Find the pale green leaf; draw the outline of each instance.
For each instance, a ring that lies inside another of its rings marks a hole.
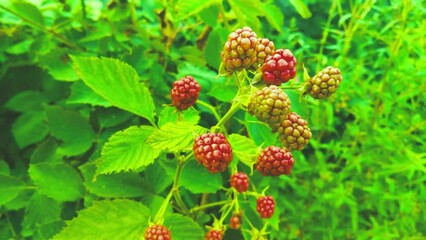
[[[12,130],[13,135],[18,145],[21,149],[38,142],[42,140],[47,136],[49,132],[45,122],[45,114],[40,111],[29,111],[24,113],[13,123]]]
[[[120,131],[112,135],[105,144],[102,149],[100,161],[98,163],[97,174],[105,174],[124,171],[128,171],[132,170],[135,171],[142,167],[147,166],[153,162],[155,158],[159,155],[160,151],[153,148],[144,141],[154,132],[155,128],[148,126],[136,127],[138,126],[133,126],[121,131]]]
[[[204,9],[210,6],[217,4],[221,4],[221,0],[208,0],[204,1],[194,0],[178,0],[176,5],[176,9],[178,14],[178,20],[182,20],[190,17],[198,13]]]
[[[177,214],[173,214],[166,216],[166,217],[164,221],[164,225],[170,229],[171,235],[173,240],[197,240],[204,239],[204,232],[200,225],[193,221],[191,218]]]
[[[11,4],[6,7],[8,7],[13,11],[15,15],[16,15],[20,18],[26,20],[25,22],[30,24],[31,25],[35,25],[33,24],[39,25],[43,25],[44,21],[43,16],[38,8],[34,5],[30,3],[24,2],[26,1],[10,1]]]
[[[152,135],[147,139],[147,143],[152,147],[156,149],[167,150],[173,152],[177,152],[187,150],[192,146],[195,137],[207,131],[206,129],[188,122],[179,122],[177,123],[168,123],[163,126],[159,129],[152,133]]]
[[[290,2],[296,10],[302,17],[302,18],[306,19],[311,17],[312,15],[309,9],[303,1],[304,0],[290,0]]]
[[[229,135],[228,140],[230,143],[232,147],[233,153],[239,160],[241,162],[250,167],[253,167],[256,161],[256,159],[258,155],[258,147],[253,140],[244,136],[237,134],[233,134]]]
[[[30,91],[24,91],[14,96],[10,99],[8,101],[5,105],[7,108],[17,112],[24,112],[34,110],[41,110],[44,103],[47,103],[47,99],[41,92],[28,90]]]
[[[113,106],[106,99],[97,94],[91,89],[81,81],[75,81],[71,87],[71,94],[67,100],[67,103],[76,104],[89,104],[93,106],[97,106],[108,107]]]
[[[213,29],[215,30],[211,31],[207,39],[206,44],[204,50],[204,58],[208,65],[209,65],[215,68],[215,69],[219,69],[219,68],[221,61],[220,53],[222,49],[222,43],[218,29]]]
[[[175,123],[179,121],[177,120],[184,122],[189,122],[195,124],[197,124],[200,118],[199,114],[198,113],[194,108],[190,108],[184,111],[179,112],[173,107],[168,106],[168,107],[163,108],[160,114],[158,122],[158,126],[161,127],[168,123]]]
[[[64,164],[54,164],[41,163],[37,164],[30,164],[29,173],[30,177],[39,188],[41,192],[47,196],[52,198],[58,201],[75,201],[83,196],[84,190],[81,179],[79,175],[76,170],[69,166]]]
[[[274,28],[279,32],[281,32],[284,24],[284,17],[282,12],[280,8],[279,8],[275,5],[271,3],[267,4],[264,4],[262,7],[263,11],[265,12],[265,16],[267,20],[272,26]]]
[[[109,101],[112,105],[143,117],[152,122],[154,121],[154,105],[153,100],[148,89],[144,84],[139,82],[139,77],[136,71],[129,65],[116,59],[107,58],[85,57],[81,57],[71,56],[74,63],[74,68],[79,76],[91,89],[104,98]]]
[[[34,40],[35,39],[26,39],[7,48],[6,52],[10,54],[17,55],[27,53],[30,49],[31,44],[33,44]]]
[[[264,14],[263,10],[260,5],[260,1],[256,0],[229,0],[229,3],[232,9],[237,17],[237,19],[241,26],[247,26],[251,27],[254,31],[256,31],[260,30],[260,22],[257,16],[263,16]]]
[[[142,204],[131,200],[115,200],[113,201],[106,201],[96,202],[90,207],[79,212],[77,217],[72,220],[67,222],[67,226],[58,234],[53,237],[54,240],[92,240],[96,239],[101,240],[140,240],[144,233],[144,231],[148,225],[148,221],[150,217],[150,212],[148,208]]]
[[[267,146],[275,145],[277,143],[278,139],[277,134],[273,134],[271,130],[265,123],[261,122],[256,118],[247,113],[245,115],[245,124],[247,128],[248,133],[251,139],[259,146],[263,144]]]
[[[222,186],[222,178],[221,174],[212,174],[200,164],[194,160],[189,162],[188,162],[182,172],[180,183],[184,187],[190,191],[195,194],[204,193],[214,193],[218,191]]]
[[[0,198],[0,205],[2,205],[10,201],[16,197],[23,190],[25,186],[23,182],[15,177],[7,176],[0,174],[0,193],[1,191]]]
[[[87,151],[91,146],[95,138],[95,134],[88,120],[84,118],[77,112],[70,110],[66,110],[59,107],[46,107],[46,111],[48,126],[51,132],[52,136],[59,139],[63,141],[63,142],[58,151],[66,156],[73,156],[78,155]]]

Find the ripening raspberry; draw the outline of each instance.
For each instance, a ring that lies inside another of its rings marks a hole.
[[[203,165],[206,169],[212,173],[222,172],[226,170],[233,158],[231,146],[225,136],[221,133],[207,133],[197,137],[194,141],[193,149],[196,160]]]
[[[230,181],[231,186],[237,190],[239,192],[245,192],[247,191],[249,187],[248,175],[242,172],[238,172],[236,173],[235,173],[231,176]]]
[[[287,150],[276,146],[269,146],[262,151],[259,156],[256,162],[256,170],[260,172],[263,176],[277,176],[285,174],[286,175],[290,175],[291,171],[294,164],[294,160],[291,153]]]
[[[169,229],[162,225],[157,224],[149,227],[145,230],[144,235],[145,240],[171,240],[171,234],[169,230]]]
[[[185,110],[194,105],[198,98],[201,88],[201,87],[195,79],[191,76],[187,76],[183,78],[174,82],[171,90],[171,94],[172,104],[179,110]]]
[[[271,218],[274,213],[275,207],[275,202],[273,197],[271,196],[262,196],[257,199],[256,209],[259,214],[261,218]]]

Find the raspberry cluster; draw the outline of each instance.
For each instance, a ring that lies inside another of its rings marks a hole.
[[[145,230],[144,235],[145,240],[160,240],[158,239],[167,240],[171,240],[171,234],[169,230],[169,229],[162,225],[157,224],[149,227]]]
[[[233,158],[231,146],[225,136],[221,133],[207,133],[199,136],[194,140],[193,149],[195,156],[196,160],[203,165],[206,169],[212,173],[222,172],[226,169]]]

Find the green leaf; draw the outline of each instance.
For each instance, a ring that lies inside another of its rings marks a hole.
[[[223,102],[230,102],[236,95],[238,91],[238,89],[235,85],[228,83],[228,84],[224,81],[219,80],[218,78],[218,83],[214,85],[208,93],[208,95],[213,97]]]
[[[253,140],[244,136],[237,134],[232,134],[228,136],[228,139],[232,147],[233,153],[239,160],[239,161],[252,168],[256,161],[257,155],[258,157],[258,147]]]
[[[40,111],[30,111],[22,114],[14,123],[12,127],[12,132],[17,144],[21,149],[38,142],[42,140],[47,136],[49,132],[47,127],[45,123],[45,114]]]
[[[77,217],[72,220],[67,222],[67,226],[58,234],[53,237],[54,240],[90,240],[97,239],[120,240],[124,239],[129,240],[133,239],[138,240],[143,236],[145,230],[148,225],[148,221],[150,217],[150,212],[148,208],[142,204],[131,200],[116,200],[112,201],[106,201],[96,202],[90,207],[79,212]]]
[[[267,20],[272,26],[274,28],[279,32],[281,32],[284,24],[284,17],[282,12],[281,9],[272,3],[267,3],[269,4],[264,4],[263,3],[262,8],[265,13],[265,16]]]
[[[92,128],[87,119],[83,118],[79,113],[69,110],[62,109],[59,107],[52,107],[48,106],[50,107],[46,107],[46,113],[48,121],[48,125],[50,129],[52,136],[59,139],[63,141],[63,143],[58,150],[58,151],[66,156],[73,156],[81,154],[87,151],[91,146],[95,138],[95,134]]]
[[[148,137],[147,142],[149,145],[155,149],[168,150],[172,152],[177,152],[181,151],[188,150],[193,143],[195,137],[207,131],[206,129],[188,122],[179,122],[177,123],[168,123],[159,129],[152,133],[152,135]]]
[[[302,0],[290,0],[290,2],[296,10],[302,17],[302,18],[306,19],[311,17],[312,15],[310,11],[306,5]]]
[[[28,232],[32,235],[35,225],[42,225],[52,223],[61,220],[61,216],[60,218],[62,208],[60,203],[38,192],[36,192],[29,201],[27,206],[25,210],[23,225],[24,231]]]
[[[7,6],[11,8],[17,16],[28,21],[32,25],[36,24],[39,25],[43,25],[44,21],[43,16],[39,10],[35,5],[22,1],[13,1],[11,5]]]
[[[143,117],[152,122],[154,121],[154,103],[149,91],[143,84],[139,82],[139,77],[136,71],[129,65],[116,59],[107,58],[81,57],[71,56],[74,63],[74,67],[79,77],[95,92],[110,102],[112,105]]]
[[[190,218],[179,214],[173,214],[166,216],[166,217],[164,221],[164,225],[170,229],[172,238],[174,240],[197,240],[204,239],[204,232],[202,228],[195,222]]]
[[[194,0],[178,0],[176,4],[176,12],[178,13],[177,17],[179,21],[186,19],[198,13],[204,9],[215,4],[221,4],[221,1],[217,0],[208,0],[204,1]]]
[[[222,178],[221,174],[213,174],[206,170],[202,165],[197,163],[195,160],[192,160],[186,164],[182,172],[181,179],[180,181],[183,187],[184,187],[190,191],[195,194],[202,193],[214,193],[218,191],[222,186]]]
[[[255,31],[260,30],[260,22],[257,16],[263,16],[264,14],[263,10],[260,5],[260,1],[256,0],[230,0],[228,1],[232,9],[237,17],[237,19],[241,26],[249,26]]]
[[[1,191],[0,198],[0,205],[2,205],[10,201],[16,197],[17,197],[20,192],[24,189],[25,185],[22,181],[14,177],[8,176],[7,176],[0,174],[0,193]]]
[[[191,108],[188,109],[184,111],[179,112],[173,107],[168,106],[163,108],[160,114],[158,122],[158,126],[161,127],[168,123],[176,123],[179,121],[183,122],[187,122],[195,124],[197,124],[200,118],[199,114],[198,113],[195,109]]]
[[[72,66],[70,59],[68,55],[69,53],[69,49],[60,48],[56,48],[51,51],[45,55],[39,56],[39,64],[42,68],[46,69],[51,76],[56,80],[63,81],[74,81],[78,80],[78,77]]]
[[[72,104],[89,104],[92,106],[97,106],[108,107],[113,106],[108,101],[96,93],[81,81],[75,81],[71,87],[71,94],[67,100],[66,101],[67,103]]]
[[[71,167],[67,165],[63,164],[54,164],[40,163],[38,164],[30,164],[29,173],[30,177],[39,188],[41,192],[47,196],[59,201],[75,201],[83,196],[84,190],[81,179],[78,173]]]
[[[95,177],[96,166],[91,163],[87,163],[79,168],[81,171],[85,179],[84,185],[88,191],[98,196],[107,198],[132,197],[137,197],[144,196],[149,194],[143,186],[145,185],[142,178],[138,174],[134,173],[122,173],[107,175],[99,175]]]
[[[31,163],[49,162],[54,163],[54,162],[59,163],[63,162],[62,161],[62,155],[61,155],[56,151],[58,147],[58,145],[56,141],[52,136],[41,143],[37,145],[36,149],[33,152],[31,156]]]
[[[164,192],[168,186],[170,186],[173,182],[173,175],[168,175],[161,162],[162,161],[155,161],[153,165],[148,166],[145,172],[145,176],[147,183],[149,183],[150,188],[152,192],[156,194],[160,194]]]
[[[26,39],[9,47],[6,51],[7,53],[16,55],[23,54],[29,52],[31,44],[34,42],[34,39]]]
[[[47,99],[41,92],[35,91],[30,91],[32,90],[28,91],[24,91],[14,96],[10,99],[8,101],[4,106],[14,111],[19,112],[24,112],[34,110],[41,110],[43,104],[47,103]]]
[[[3,160],[0,160],[0,175],[4,175],[8,176],[10,175],[10,171],[8,163]]]
[[[276,144],[278,140],[277,135],[272,133],[270,128],[265,124],[261,122],[256,118],[247,113],[245,115],[245,124],[247,128],[248,133],[251,139],[259,146],[263,144],[267,146],[275,145]]]
[[[112,108],[98,108],[96,112],[99,124],[101,128],[104,128],[116,126],[124,122],[134,115],[130,113],[114,107],[110,107]]]
[[[148,126],[136,127],[138,126],[133,126],[114,134],[109,138],[107,143],[103,146],[100,160],[98,164],[97,174],[105,174],[131,170],[135,171],[142,167],[147,166],[153,162],[155,158],[159,155],[160,151],[153,148],[144,141],[154,132],[155,128]]]
[[[65,222],[61,220],[59,221],[53,222],[48,224],[40,225],[36,225],[34,231],[34,240],[39,240],[52,239],[52,237],[56,234],[61,231],[61,229],[65,227]]]
[[[208,65],[209,65],[215,68],[215,69],[219,69],[219,68],[221,61],[220,53],[222,49],[222,42],[220,36],[220,35],[217,29],[214,29],[208,36],[204,50],[204,58]]]

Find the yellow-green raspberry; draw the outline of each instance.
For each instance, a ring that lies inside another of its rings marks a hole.
[[[266,58],[274,53],[275,49],[274,43],[268,39],[266,38],[259,38],[259,43],[257,46],[257,63],[260,65],[264,63]]]
[[[279,123],[275,125],[275,127],[273,130],[279,134],[279,138],[284,146],[290,151],[297,150],[301,150],[308,144],[309,140],[312,136],[312,134],[308,126],[308,122],[300,117],[297,113],[291,112]]]
[[[273,126],[281,121],[282,117],[290,113],[291,103],[289,98],[287,94],[280,88],[274,85],[270,85],[259,90],[251,96],[248,106],[248,112],[252,115],[256,117],[261,121],[265,122]]]
[[[341,71],[337,68],[329,66],[319,72],[312,78],[307,83],[307,92],[314,98],[319,99],[323,99],[328,97],[335,92],[336,92],[341,83],[342,79]]]
[[[225,44],[221,53],[221,57],[225,68],[228,72],[232,72],[244,69],[250,68],[253,64],[257,62],[257,51],[258,39],[256,33],[252,31],[252,29],[248,27],[244,27],[229,34],[228,39]]]

